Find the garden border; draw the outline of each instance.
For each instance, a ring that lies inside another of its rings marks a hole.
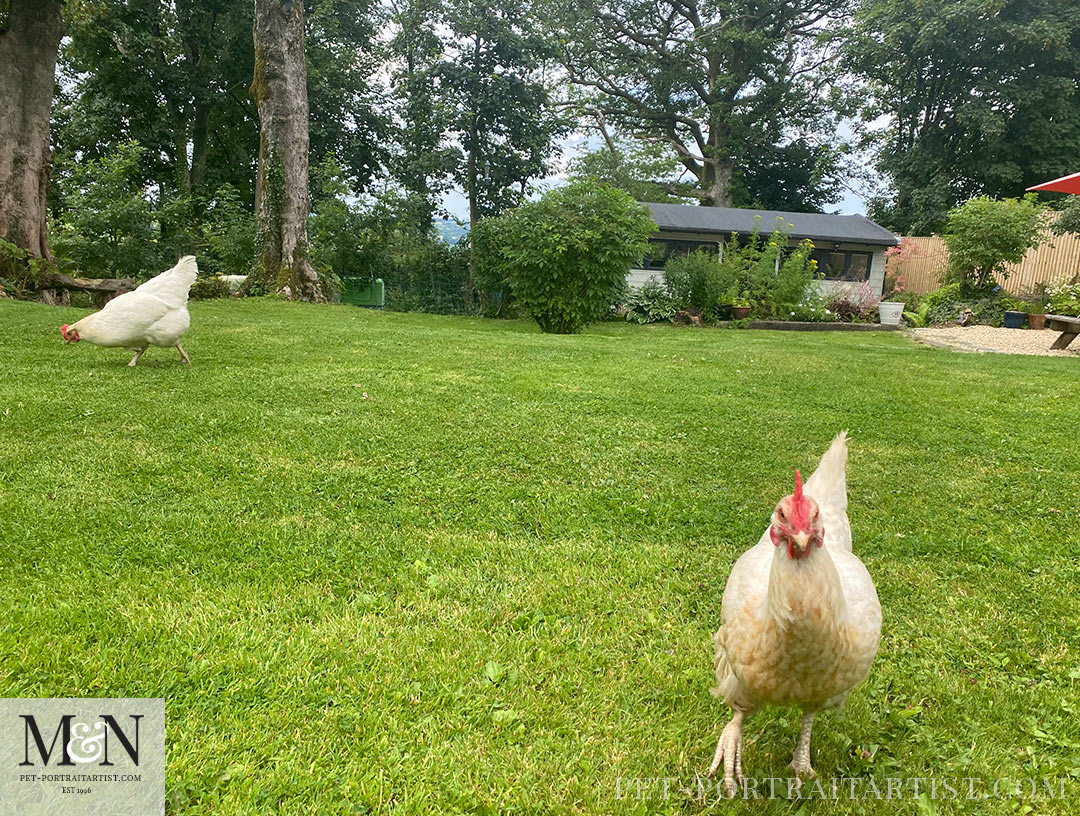
[[[756,329],[790,331],[897,331],[902,329],[900,325],[886,325],[874,323],[843,323],[759,320],[752,320],[745,323],[734,321],[718,321],[716,325],[720,327],[730,326],[736,323],[745,328]]]

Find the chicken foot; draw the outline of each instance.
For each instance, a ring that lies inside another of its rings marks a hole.
[[[136,349],[136,354],[128,364],[129,367],[134,367],[137,363],[141,356],[146,350],[148,346],[144,346],[144,347]]]
[[[180,354],[182,362],[186,364],[190,364],[190,360],[188,355],[179,343],[176,346]]]
[[[803,713],[800,736],[789,767],[794,770],[800,781],[804,778],[812,779],[816,775],[810,763],[810,743],[812,726],[817,712]]]
[[[719,739],[712,763],[708,771],[709,778],[715,776],[722,763],[724,768],[724,787],[728,797],[734,797],[736,782],[742,782],[741,762],[742,744],[742,723],[746,712],[735,710],[732,720],[725,726]]]

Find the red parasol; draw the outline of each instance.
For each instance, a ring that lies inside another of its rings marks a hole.
[[[1037,191],[1035,190],[1058,192],[1080,194],[1080,173],[1076,173],[1060,178],[1038,185],[1027,188],[1028,191]]]

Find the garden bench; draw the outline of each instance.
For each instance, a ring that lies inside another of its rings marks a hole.
[[[1049,315],[1045,317],[1047,328],[1062,332],[1052,345],[1051,349],[1065,349],[1080,333],[1080,318],[1060,315]]]

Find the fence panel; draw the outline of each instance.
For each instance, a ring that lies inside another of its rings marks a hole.
[[[1010,292],[1016,294],[1024,292],[1036,284],[1070,279],[1080,274],[1080,238],[1070,233],[1060,236],[1046,232],[1046,242],[1034,249],[1028,251],[1020,263],[1008,265],[1008,279],[997,276],[998,281]],[[902,263],[891,258],[889,273],[893,272],[893,265],[905,279],[907,291],[923,294],[940,287],[947,262],[947,250],[941,237],[935,236],[913,237],[905,239],[915,242],[920,250]]]

